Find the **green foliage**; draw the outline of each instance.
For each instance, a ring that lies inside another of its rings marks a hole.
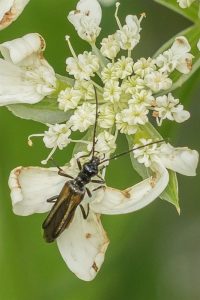
[[[47,123],[51,124],[60,123],[68,120],[70,115],[69,111],[66,113],[58,109],[58,104],[56,99],[54,98],[45,98],[45,99],[38,103],[34,104],[21,104],[11,105],[7,106],[10,111],[16,116],[24,119],[31,120],[43,123]]]
[[[68,270],[58,251],[56,245],[48,245],[43,242],[41,231],[41,225],[45,216],[41,215],[24,218],[15,216],[12,212],[7,182],[10,170],[18,165],[38,164],[42,157],[43,147],[27,148],[25,140],[28,134],[45,129],[42,124],[16,118],[1,107],[0,112],[1,127],[0,134],[1,139],[0,156],[0,232],[2,238],[0,248],[0,264],[2,273],[0,295],[1,300],[57,300],[108,300],[112,298],[119,299],[178,300],[198,299],[200,294],[199,283],[200,271],[198,265],[200,244],[199,239],[200,202],[198,201],[199,189],[199,178],[179,178],[181,186],[180,193],[183,214],[178,218],[172,209],[162,201],[155,203],[136,213],[122,216],[104,216],[103,222],[110,237],[111,241],[103,267],[95,280],[89,283],[81,282]],[[88,44],[81,43],[66,20],[66,13],[75,7],[76,1],[59,0],[59,6],[56,0],[30,1],[26,9],[17,21],[6,30],[1,32],[1,41],[9,40],[30,32],[40,32],[47,41],[47,57],[59,73],[64,74],[64,61],[69,54],[65,44],[64,37],[65,33],[73,35],[74,44],[79,54]],[[184,28],[188,25],[187,21],[164,9],[160,12],[160,6],[156,7],[152,1],[143,0],[121,1],[122,15],[138,12],[142,9],[148,12],[149,25],[142,29],[155,39],[148,43],[144,39],[142,45],[143,49],[148,49],[148,55],[155,50],[155,42],[160,43],[167,34],[173,36],[177,27]],[[199,127],[199,84],[200,74],[198,70],[198,77],[193,75],[176,93],[183,96],[183,101],[190,104],[192,112],[192,119],[185,125],[172,125],[170,137],[176,129],[174,141],[182,145],[187,144],[194,148],[200,147],[200,141],[198,137]],[[113,182],[120,181],[120,176],[125,178],[127,185],[132,183],[135,179],[129,171],[129,162],[123,158],[113,163],[108,173],[109,180]],[[113,16],[113,8],[104,10],[106,17],[106,32],[110,35]],[[60,162],[66,161],[67,151],[63,151]],[[164,136],[169,136],[169,131],[166,127]],[[174,25],[169,31],[168,22]],[[113,172],[115,163],[119,167]],[[188,10],[181,10],[184,15]],[[195,2],[190,9],[195,8]],[[126,146],[121,143],[120,147]]]
[[[198,14],[199,4],[197,1],[190,6],[189,8],[183,9],[179,6],[176,0],[153,0],[156,2],[176,12],[185,17],[191,21],[195,23],[199,23],[199,19]]]

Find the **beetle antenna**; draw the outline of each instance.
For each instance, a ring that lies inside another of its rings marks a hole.
[[[98,104],[97,91],[95,86],[94,85],[95,97],[96,106],[95,119],[94,129],[93,136],[93,140],[92,153],[92,157],[94,157],[95,152],[95,148],[96,140],[95,142],[96,136],[97,125],[98,119]]]
[[[141,149],[147,146],[151,146],[150,145],[161,143],[166,141],[164,139],[162,140],[156,141],[149,143],[148,144],[139,146],[135,148],[130,149],[126,151],[116,155],[110,158],[103,160],[99,163],[99,165],[108,161],[118,158],[131,152],[136,150]]]

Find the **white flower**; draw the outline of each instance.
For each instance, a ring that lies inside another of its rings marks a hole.
[[[138,149],[134,150],[133,153],[134,157],[139,161],[137,162],[144,164],[146,168],[150,167],[152,163],[155,159],[158,154],[158,144],[154,143],[155,144]],[[146,145],[153,142],[151,139],[140,139],[140,143],[135,145],[134,144],[134,148],[136,148],[142,145]]]
[[[143,90],[136,92],[132,96],[132,98],[127,102],[130,104],[144,104],[142,105],[149,107],[147,106],[151,106],[154,99],[154,96],[153,98],[151,90],[147,90],[143,89]]]
[[[147,116],[148,112],[148,111],[145,106],[141,104],[142,105],[136,105],[130,104],[128,109],[123,110],[124,115],[127,114],[124,117],[124,121],[127,121],[129,125],[135,125],[137,124],[144,125],[148,120]]]
[[[76,79],[75,83],[74,88],[80,92],[81,96],[81,98],[85,100],[89,100],[94,99],[95,95],[94,91],[94,87],[93,84],[88,81],[84,80],[78,81]]]
[[[197,44],[197,47],[200,52],[200,38]]]
[[[190,114],[189,112],[184,110],[183,107],[183,105],[179,104],[179,99],[175,99],[171,93],[167,94],[169,95],[165,95],[157,97],[156,100],[154,109],[155,111],[155,115],[157,118],[158,125],[161,125],[163,119],[168,119],[172,121],[174,120],[179,123],[186,121],[190,116]],[[159,122],[158,118],[162,119]]]
[[[50,128],[48,130],[43,133],[39,134],[33,134],[28,137],[28,145],[31,146],[33,145],[31,138],[36,137],[43,137],[43,141],[46,147],[52,149],[48,156],[45,160],[41,161],[42,164],[47,164],[48,161],[52,156],[58,147],[61,150],[67,146],[71,141],[71,139],[69,137],[71,133],[71,131],[68,125],[66,124],[58,124],[50,125],[52,124],[48,124],[46,125]]]
[[[69,137],[71,133],[71,131],[66,124],[56,124],[54,125],[49,125],[49,127],[48,131],[45,131],[44,134],[43,140],[46,147],[48,148],[52,148],[57,147],[61,150],[65,147],[70,143],[70,141]]]
[[[112,105],[108,104],[104,104],[100,106],[99,111],[98,123],[101,128],[112,128],[113,124],[114,126],[115,118],[115,113]]]
[[[151,167],[154,161],[158,162],[166,168],[187,176],[195,176],[199,158],[198,152],[185,147],[174,148],[172,145],[164,143],[158,147],[158,144],[154,144],[150,146],[146,146],[145,148],[138,149],[133,152],[135,158],[137,158],[138,162],[145,164],[146,167]],[[140,139],[140,144],[135,145],[135,147],[142,145],[148,144],[151,140]]]
[[[107,82],[106,81],[104,88],[103,97],[105,101],[110,101],[111,103],[118,102],[120,99],[121,92],[121,88],[119,87],[119,83],[120,82],[111,80]]]
[[[99,152],[101,154],[109,154],[109,155],[115,151],[116,147],[116,145],[115,140],[116,140],[115,136],[111,134],[107,131],[103,131],[97,136],[96,141],[95,147],[95,151]],[[93,144],[91,142],[89,145],[88,143],[87,150],[90,152],[92,149]]]
[[[137,130],[137,125],[144,125],[147,121],[148,123],[148,116],[147,118],[148,111],[144,105],[135,105],[131,104],[130,103],[129,108],[123,110],[119,113],[116,116],[116,124],[117,128],[122,132],[120,133],[130,134],[134,134]]]
[[[148,59],[142,58],[141,58],[135,63],[134,64],[133,69],[135,73],[136,74],[143,78],[144,78],[144,76],[156,70],[155,61],[155,60],[149,57]]]
[[[79,36],[83,39],[91,43],[95,42],[96,39],[99,34],[101,29],[99,26],[101,21],[102,13],[101,8],[97,0],[80,0],[77,5],[75,11],[71,11],[68,16],[68,20],[73,24]]]
[[[77,107],[79,102],[81,98],[81,94],[80,91],[73,88],[65,88],[67,89],[63,90],[59,93],[57,101],[58,101],[60,109],[65,111],[65,112],[71,109],[73,109]]]
[[[156,199],[163,191],[166,187],[169,179],[167,170],[155,162],[152,166],[154,175],[125,190],[121,191],[107,186],[103,189],[93,192],[93,196],[90,200],[86,194],[81,204],[86,208],[88,202],[90,207],[88,218],[84,219],[81,213],[80,207],[77,207],[74,218],[69,226],[56,240],[60,253],[70,270],[81,279],[87,281],[93,280],[100,269],[103,262],[105,254],[109,241],[100,221],[100,213],[111,214],[122,214],[136,211],[144,207]],[[14,214],[25,216],[35,213],[42,213],[47,212],[51,209],[53,204],[47,202],[47,199],[60,193],[63,186],[66,182],[66,178],[58,175],[57,169],[53,168],[25,167],[18,167],[11,172],[9,180],[9,186],[11,190],[11,195]],[[65,166],[62,169],[68,174],[72,176],[76,176],[74,169]],[[90,183],[89,187],[94,187]]]
[[[160,91],[169,89],[172,85],[172,81],[168,76],[167,74],[159,72],[160,71],[155,71],[146,75],[144,79],[146,86],[150,88],[155,93]]]
[[[1,0],[0,3],[0,30],[3,29],[8,26],[14,21],[16,20],[30,0]]]
[[[66,61],[66,65],[67,65],[66,69],[69,74],[74,76],[76,80],[88,80],[95,75],[94,73],[98,71],[99,67],[99,62],[97,56],[92,54],[91,52],[84,51],[84,53],[83,54],[79,54],[77,58],[71,57],[67,58]]]
[[[111,63],[108,63],[105,68],[104,67],[101,73],[101,78],[104,84],[108,82],[109,81],[113,81],[118,80],[119,77],[118,77],[116,73],[116,69],[115,64]]]
[[[115,64],[115,71],[118,78],[123,79],[128,76],[132,74],[133,70],[133,59],[129,57],[122,56]]]
[[[53,69],[43,57],[43,52],[45,48],[45,41],[38,33],[32,33],[11,41],[0,44],[0,51],[4,59],[0,59],[0,106],[5,105],[19,103],[27,103],[31,104],[39,102],[46,96],[54,92],[56,87],[56,77]]]
[[[171,48],[166,51],[162,54],[159,55],[156,59],[156,63],[158,67],[159,67],[161,72],[171,72],[176,69],[180,72],[184,74],[186,74],[190,72],[192,68],[192,61],[193,55],[189,52],[191,49],[191,47],[187,40],[184,36],[180,36],[175,39],[175,40]]]
[[[137,92],[144,89],[144,80],[138,76],[136,75],[132,76],[131,76],[126,79],[124,79],[122,83],[121,88],[124,93],[133,95]]]
[[[117,55],[120,50],[119,42],[118,41],[116,37],[116,34],[112,34],[114,35],[109,35],[107,38],[103,38],[102,42],[101,43],[101,48],[100,50],[102,54],[106,57],[110,59],[114,59]]]
[[[140,34],[141,29],[140,25],[141,21],[142,18],[138,19],[137,16],[129,15],[127,15],[125,20],[126,24],[119,30],[117,30],[117,38],[119,42],[121,49],[126,50],[132,50],[139,42],[140,38]]]
[[[178,3],[181,8],[186,8],[190,6],[195,0],[177,0]]]
[[[74,113],[70,118],[69,121],[70,126],[71,124],[71,129],[74,131],[78,130],[81,132],[82,132],[86,131],[89,127],[95,123],[95,112],[96,106],[92,104],[86,102],[77,108]]]

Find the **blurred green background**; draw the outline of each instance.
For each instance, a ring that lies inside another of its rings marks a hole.
[[[117,216],[103,216],[102,219],[111,241],[103,267],[94,281],[90,282],[83,282],[78,279],[68,270],[59,253],[56,244],[48,245],[42,240],[41,225],[45,215],[35,215],[28,217],[15,216],[12,212],[7,181],[10,170],[17,166],[39,165],[41,160],[48,154],[43,145],[38,139],[32,148],[27,147],[27,138],[29,134],[43,131],[45,127],[41,124],[16,118],[4,108],[0,108],[0,231],[1,235],[0,250],[0,300],[7,300],[54,300],[77,300],[81,299],[88,300],[126,299],[149,300],[200,300],[200,211],[199,180],[198,176],[194,178],[179,176],[181,215],[179,216],[173,206],[159,199],[144,209],[133,214]],[[0,33],[0,42],[19,37],[30,32],[38,32],[43,35],[47,43],[46,57],[58,73],[65,75],[65,58],[70,55],[64,37],[67,34],[71,35],[74,47],[80,52],[89,47],[84,41],[80,42],[71,25],[67,22],[66,15],[75,5],[76,1],[58,0],[31,0],[29,4],[19,19],[9,27]],[[127,14],[138,14],[146,11],[147,17],[142,24],[143,29],[141,42],[134,51],[134,57],[150,56],[166,41],[175,34],[190,25],[189,21],[150,0],[123,0],[120,9],[120,17],[124,18]],[[169,136],[175,146],[188,146],[195,149],[199,149],[200,112],[200,74],[198,70],[193,76],[182,88],[176,91],[175,95],[180,97],[191,112],[191,119],[182,125],[165,126],[164,136]],[[140,180],[138,176],[132,172],[129,159],[125,157],[112,163],[107,174],[107,182],[113,186],[123,188]],[[114,17],[114,7],[104,8],[101,37],[114,32],[116,28]],[[57,157],[60,164],[66,161],[70,156],[72,148]],[[127,148],[125,141],[122,137],[119,141],[119,148]]]

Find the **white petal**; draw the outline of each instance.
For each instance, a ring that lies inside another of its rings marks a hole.
[[[171,49],[175,55],[181,55],[179,56],[183,55],[191,50],[191,47],[187,40],[184,36],[180,36],[176,38],[175,41],[172,46]]]
[[[42,100],[45,96],[50,94],[54,91],[54,87],[56,84],[56,80],[54,72],[50,65],[46,66],[45,60],[41,61],[41,64],[39,68],[32,72],[32,75],[34,72],[35,79],[29,78],[22,68],[21,68],[2,59],[0,59],[0,83],[1,81],[0,90],[0,106],[3,106],[11,104],[20,103],[24,103],[33,104],[38,102]],[[46,71],[45,78],[39,70]]]
[[[41,35],[37,33],[31,33],[19,38],[5,42],[1,44],[0,45],[0,50],[2,55],[7,61],[11,61],[12,63],[17,64],[21,62],[28,57],[33,54],[39,52],[44,51],[45,47],[45,42]]]
[[[167,185],[169,180],[169,176],[167,170],[160,164],[155,162],[153,166],[152,166],[154,173],[153,177],[151,177],[123,191],[108,187],[106,187],[103,198],[101,194],[97,195],[95,200],[91,202],[90,206],[92,210],[98,213],[107,214],[122,214],[136,211],[144,207],[156,199],[163,192]]]
[[[87,14],[89,11],[89,17],[93,18],[95,21],[96,25],[99,25],[101,21],[102,16],[102,12],[101,7],[98,2],[97,0],[80,0],[77,5],[76,9],[82,13]]]
[[[174,120],[179,123],[181,123],[189,119],[190,117],[190,113],[188,111],[184,110],[180,111],[177,111],[179,112],[173,114]]]
[[[199,158],[199,155],[197,151],[184,147],[175,148],[168,144],[166,145],[161,146],[162,151],[159,155],[159,157],[162,162],[165,166],[167,168],[186,176],[195,176],[196,174],[196,170]]]
[[[95,40],[98,35],[99,35],[100,31],[99,25],[101,21],[102,13],[101,7],[98,2],[97,0],[80,0],[78,3],[75,11],[71,11],[68,16],[68,20],[73,24],[78,33],[81,38],[90,42]]]
[[[28,167],[19,167],[11,171],[9,179],[9,186],[11,190],[11,196],[14,214],[25,216],[35,213],[41,213],[49,211],[52,205],[51,203],[47,203],[47,199],[54,196],[59,194],[63,186],[66,181],[66,178],[58,175],[58,172],[56,168],[52,168]],[[62,168],[66,171],[66,166]]]
[[[78,206],[73,220],[69,227],[65,230],[57,240],[58,247],[63,258],[66,263],[71,271],[78,277],[83,280],[88,281],[93,280],[100,268],[104,260],[105,253],[109,242],[108,238],[101,224],[100,217],[91,211],[91,209],[87,219],[83,219],[80,208]]]
[[[176,64],[176,69],[180,72],[184,74],[188,74],[192,69],[192,60],[194,56],[192,54],[188,53],[184,54],[186,55],[181,56],[181,57],[178,61],[177,66]]]
[[[0,0],[0,30],[6,27],[16,20],[30,0]]]
[[[56,87],[56,79],[54,70],[43,57],[42,52],[45,48],[45,41],[38,33],[31,33],[33,34],[28,34],[20,38],[0,44],[0,51],[4,59],[0,59],[0,106],[19,103],[24,103],[33,104],[39,102],[46,96],[54,92]]]

